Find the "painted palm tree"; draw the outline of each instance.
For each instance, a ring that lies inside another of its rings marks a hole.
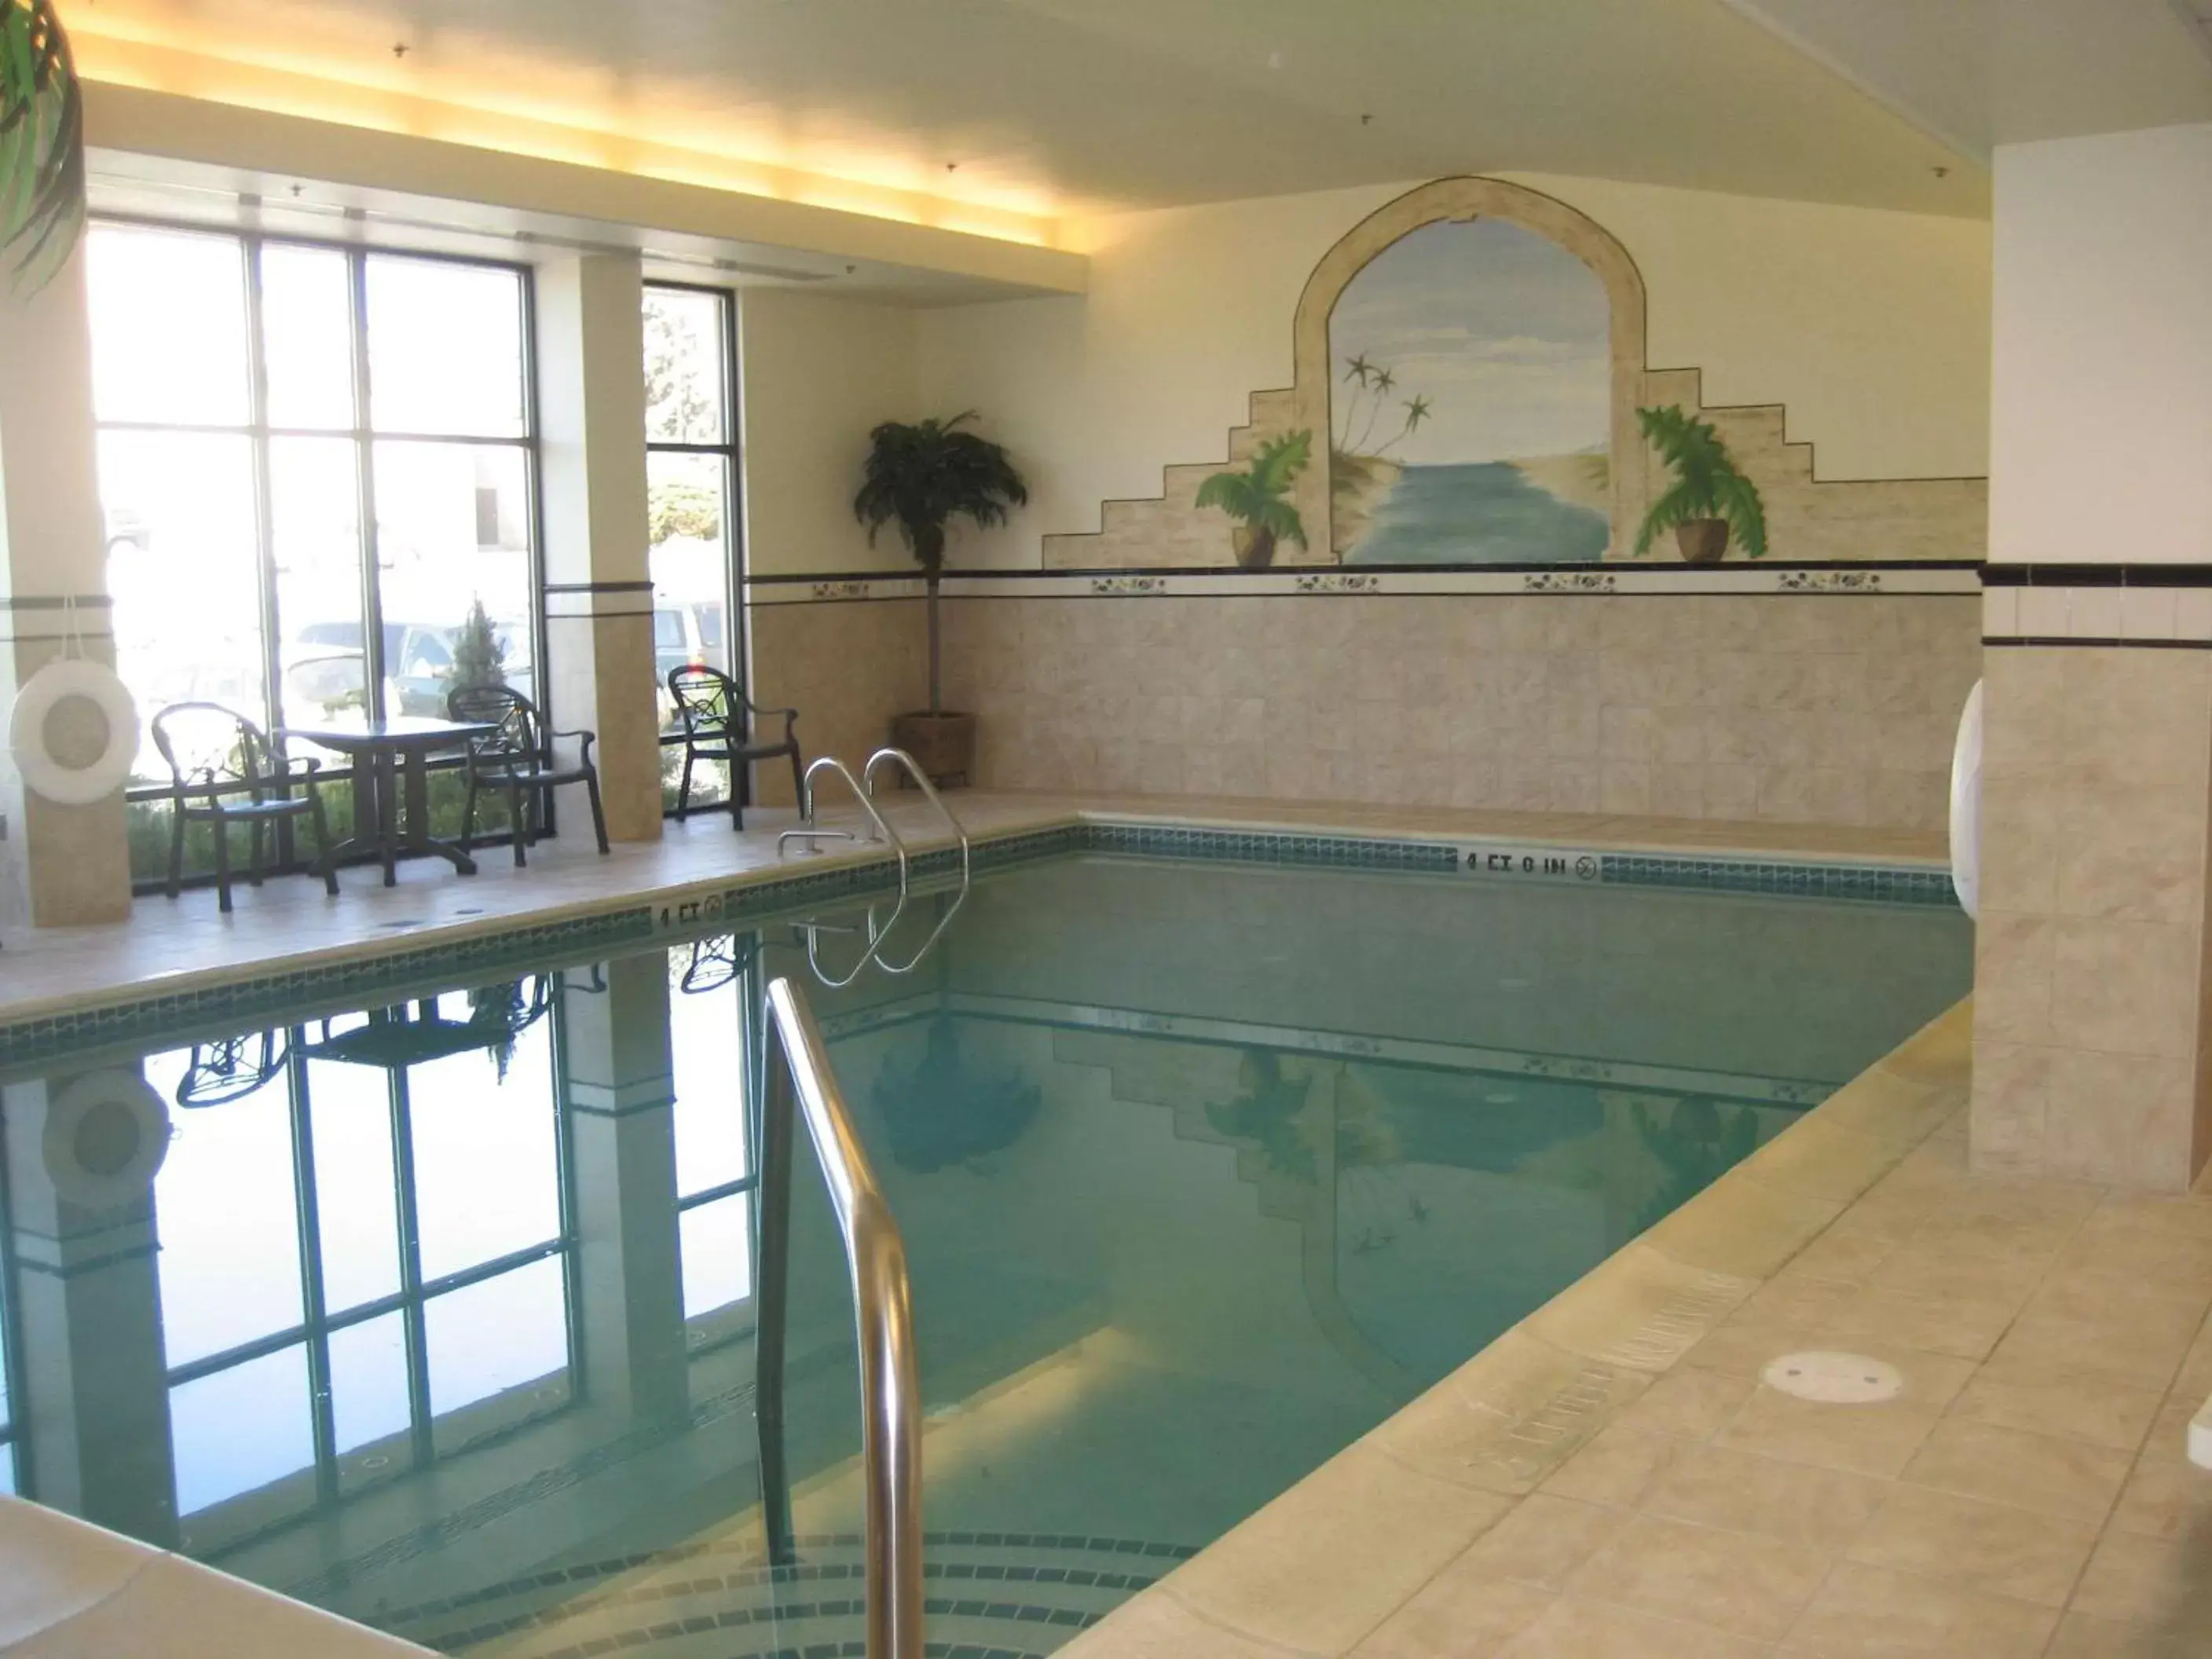
[[[87,211],[82,95],[67,39],[50,0],[0,0],[0,256],[9,260],[10,285],[21,295],[37,291],[65,262],[77,240]]]
[[[1247,568],[1263,569],[1271,566],[1279,541],[1288,539],[1304,548],[1308,544],[1302,518],[1288,499],[1289,489],[1310,460],[1312,434],[1302,429],[1263,443],[1244,472],[1218,472],[1203,482],[1194,499],[1197,507],[1218,507],[1239,522],[1238,563]]]
[[[927,419],[915,424],[885,422],[873,428],[861,487],[853,501],[855,516],[868,527],[871,544],[884,525],[895,522],[927,580],[930,714],[941,714],[939,596],[950,520],[964,514],[980,527],[1004,524],[1011,507],[1027,503],[1028,487],[1000,446],[962,428],[976,416],[971,410],[947,419]]]

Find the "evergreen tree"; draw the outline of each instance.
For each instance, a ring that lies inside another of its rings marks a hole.
[[[479,597],[472,601],[471,610],[454,642],[449,687],[454,690],[505,684],[504,649]]]

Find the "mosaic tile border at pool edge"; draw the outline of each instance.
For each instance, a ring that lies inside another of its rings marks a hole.
[[[0,1066],[14,1066],[93,1044],[161,1038],[213,1019],[283,1012],[306,1000],[374,994],[448,975],[532,965],[530,960],[704,933],[732,923],[752,924],[812,903],[884,893],[895,887],[895,863],[887,854],[799,875],[776,873],[702,884],[659,897],[554,921],[472,933],[422,947],[357,953],[281,973],[263,974],[11,1019],[0,1013]],[[1441,875],[1461,870],[1484,878],[1554,884],[1656,887],[1803,898],[1948,907],[1956,903],[1948,872],[1929,866],[1628,851],[1540,842],[1469,842],[1155,823],[1103,818],[1013,832],[975,842],[972,864],[978,872],[1073,854]],[[910,876],[928,880],[957,872],[958,850],[942,846],[910,855]]]

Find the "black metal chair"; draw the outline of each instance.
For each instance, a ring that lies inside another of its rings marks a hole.
[[[167,892],[173,899],[180,892],[184,848],[188,822],[197,820],[214,825],[213,848],[221,912],[233,910],[228,830],[235,823],[251,826],[249,880],[260,887],[266,866],[267,833],[305,815],[312,823],[317,840],[317,870],[331,896],[339,892],[327,823],[318,787],[319,763],[311,758],[289,760],[276,751],[269,737],[250,719],[217,703],[185,702],[160,710],[150,724],[155,744],[171,772],[172,833]]]
[[[742,830],[743,768],[752,762],[787,756],[793,773],[795,799],[804,800],[804,764],[795,732],[796,708],[763,708],[753,704],[730,677],[711,667],[691,664],[671,671],[665,680],[678,717],[680,738],[684,750],[677,808],[678,820],[688,817],[696,763],[726,762],[731,771],[728,807],[735,827]],[[757,741],[758,723],[768,716],[781,716],[785,724],[781,738],[772,742]]]
[[[553,788],[580,782],[586,787],[599,853],[611,851],[596,768],[590,755],[597,735],[590,731],[547,731],[533,702],[508,687],[494,685],[459,688],[447,694],[447,714],[453,720],[492,724],[498,730],[470,743],[466,760],[467,785],[460,838],[464,848],[472,850],[474,818],[478,792],[487,787],[503,791],[508,802],[515,865],[526,865],[526,848],[537,838],[531,826],[531,806],[542,805],[548,817]],[[559,738],[579,741],[579,757],[575,763],[563,766],[556,757],[553,742]]]

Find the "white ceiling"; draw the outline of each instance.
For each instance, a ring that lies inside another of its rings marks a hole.
[[[1729,0],[1737,9],[1815,57],[1933,135],[1982,158],[1997,144],[2212,120],[2212,0]]]
[[[1985,213],[1986,173],[1890,108],[1722,0],[96,0],[64,7],[72,29],[367,85],[447,102],[1056,218],[1469,172],[1540,170],[1938,212]],[[1801,9],[1942,11],[1959,0],[1798,0]]]

